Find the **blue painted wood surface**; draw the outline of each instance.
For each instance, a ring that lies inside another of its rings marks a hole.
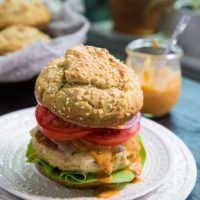
[[[154,120],[161,124],[165,126],[171,130],[180,138],[181,138],[191,151],[196,161],[198,170],[197,175],[197,181],[195,186],[192,192],[187,199],[188,200],[200,200],[200,82],[197,82],[190,79],[184,78],[183,80],[182,91],[181,96],[177,104],[171,112],[170,114],[160,119]]]

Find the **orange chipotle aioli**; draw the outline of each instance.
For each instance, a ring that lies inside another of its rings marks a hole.
[[[140,75],[139,76],[141,81],[141,85],[144,95],[144,104],[142,110],[143,113],[147,113],[152,115],[155,116],[161,116],[167,114],[175,104],[177,101],[179,97],[181,88],[181,75],[180,71],[171,70],[169,66],[161,66],[156,68],[158,69],[153,69],[152,65],[151,60],[147,58],[146,62],[144,64],[144,70],[136,74]]]
[[[112,178],[111,173],[113,169],[113,163],[115,158],[112,152],[112,148],[104,148],[99,147],[96,145],[91,144],[86,141],[82,140],[74,140],[73,143],[76,147],[82,150],[87,152],[97,160],[97,162],[106,173],[104,174],[98,174],[98,181],[105,183],[112,183]],[[127,141],[123,144],[126,148],[129,153],[129,166],[128,164],[127,169],[131,170],[137,176],[141,175],[142,168],[141,161],[139,156],[140,146],[136,135]],[[116,187],[112,187],[104,185],[104,186],[97,187],[94,191],[94,196],[98,198],[110,198],[114,196],[119,194],[120,190],[120,189]],[[136,183],[140,181],[140,179],[138,178],[134,178],[131,183]]]
[[[160,89],[152,85],[150,85],[142,84],[142,89],[144,93],[144,105],[142,109],[142,112],[147,113],[149,113],[156,116],[159,116],[167,114],[175,104],[177,101],[180,93],[181,83],[181,75],[178,73],[177,73],[169,80],[167,86],[161,89]]]
[[[99,147],[96,145],[91,144],[86,141],[77,139],[73,141],[73,144],[79,149],[83,151],[87,152],[96,159],[97,162],[101,168],[105,173],[106,174],[99,174],[98,178],[98,182],[99,181],[106,183],[112,183],[112,178],[111,174],[113,170],[113,166],[115,159],[115,155],[113,151],[115,147],[111,148]],[[140,163],[139,156],[140,146],[136,135],[123,144],[126,148],[129,153],[129,165],[126,167],[130,170],[137,176],[141,174],[142,168],[141,161]]]
[[[118,195],[120,191],[118,190],[120,189],[108,187],[100,187],[94,190],[94,196],[98,198],[110,198],[116,195]]]

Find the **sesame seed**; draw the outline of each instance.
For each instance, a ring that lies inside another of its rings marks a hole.
[[[63,108],[64,112],[66,110],[64,106]]]
[[[61,115],[62,111],[61,110],[58,111]]]
[[[76,102],[75,105],[78,105],[78,102]]]
[[[66,116],[66,118],[69,118],[69,116]]]
[[[77,99],[80,100],[81,100],[81,96],[77,96]]]
[[[126,113],[126,116],[130,116],[130,113]]]
[[[86,107],[82,106],[81,105],[81,109],[84,109]]]
[[[90,114],[91,113],[86,113],[86,116],[89,116]]]
[[[67,108],[70,113],[70,107]]]
[[[78,119],[83,120],[83,118],[81,117]]]

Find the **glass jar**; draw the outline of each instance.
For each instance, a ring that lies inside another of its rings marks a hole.
[[[148,117],[160,117],[168,113],[176,103],[179,97],[181,88],[181,76],[180,59],[183,55],[181,47],[175,46],[168,55],[164,55],[164,51],[167,46],[169,41],[163,40],[151,39],[139,39],[132,42],[127,45],[126,49],[128,56],[126,61],[128,65],[132,67],[138,76],[140,80],[144,96],[144,103],[142,111],[143,114]]]
[[[166,8],[167,6],[171,5],[176,1],[174,0],[121,0],[109,0],[111,14],[114,22],[114,30],[120,32],[128,34],[139,35],[147,35],[152,33],[156,31],[158,27],[162,14]]]

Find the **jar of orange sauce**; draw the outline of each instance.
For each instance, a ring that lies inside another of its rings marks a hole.
[[[168,41],[164,40],[146,39],[138,39],[132,42],[127,45],[126,49],[128,56],[126,61],[128,65],[132,67],[138,76],[140,80],[144,96],[144,103],[142,111],[145,116],[150,117],[160,117],[170,112],[170,111],[176,103],[179,97],[181,89],[181,75],[180,58],[182,57],[183,53],[181,48],[177,46],[174,47],[169,54],[165,55],[164,56],[164,52],[168,44]]]

